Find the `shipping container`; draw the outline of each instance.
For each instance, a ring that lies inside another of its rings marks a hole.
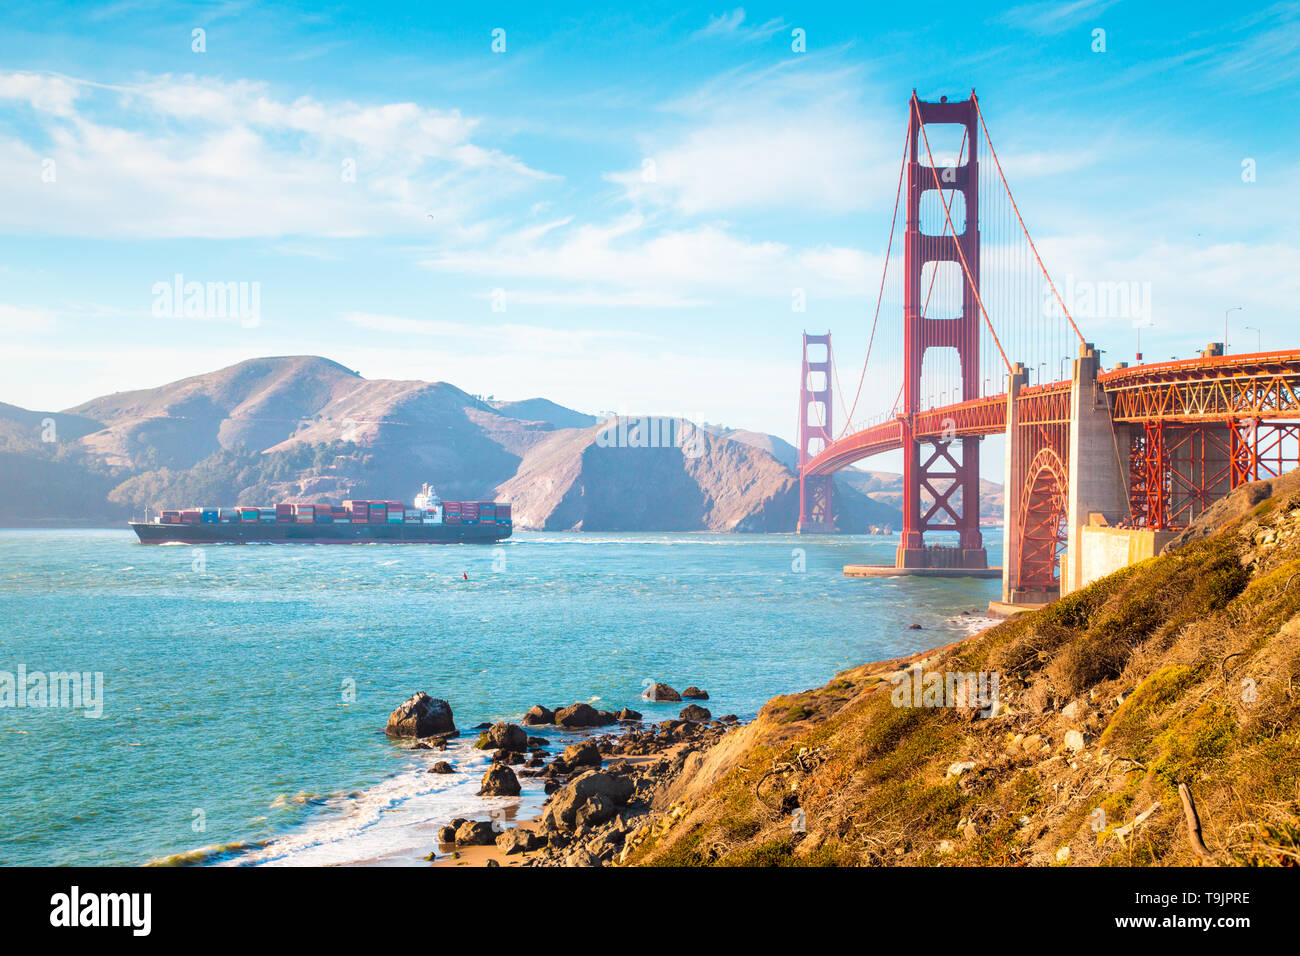
[[[257,522],[259,519],[259,512],[257,508],[242,508],[240,511],[240,518],[241,522]]]
[[[385,524],[387,521],[387,509],[385,505],[371,505],[369,511],[369,523],[374,524]]]
[[[315,507],[315,515],[314,517],[315,523],[327,524],[332,522],[334,517],[334,510],[333,506],[326,504],[317,504]]]
[[[274,523],[281,519],[277,515],[277,509],[273,507],[263,507],[257,509],[258,513],[258,520],[262,522]],[[288,521],[292,519],[287,517],[283,520]]]

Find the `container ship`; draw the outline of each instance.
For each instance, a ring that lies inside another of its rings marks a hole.
[[[129,523],[142,544],[290,543],[426,543],[495,542],[511,536],[511,506],[507,503],[478,501],[441,501],[427,483],[409,508],[403,502],[384,500],[346,500],[341,505],[280,503],[272,507],[203,507],[163,512],[151,520]]]

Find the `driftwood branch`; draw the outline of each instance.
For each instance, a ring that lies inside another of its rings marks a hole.
[[[1179,783],[1179,793],[1182,801],[1188,833],[1189,842],[1193,849],[1204,862],[1213,864],[1213,857],[1203,841],[1200,821],[1195,806],[1193,797],[1189,788],[1186,783]]]

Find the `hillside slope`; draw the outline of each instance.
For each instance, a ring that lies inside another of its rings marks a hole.
[[[336,362],[310,355],[260,358],[156,387],[103,396],[63,413],[42,413],[0,403],[0,523],[12,525],[115,523],[150,510],[208,504],[263,504],[274,501],[340,502],[351,497],[409,497],[427,480],[447,499],[492,497],[514,501],[518,527],[615,531],[792,531],[797,511],[797,478],[781,460],[794,451],[779,439],[750,432],[704,433],[700,456],[684,456],[679,448],[601,447],[596,418],[541,398],[502,402],[471,395],[447,382],[368,380]],[[870,524],[898,524],[899,512],[841,484],[836,503],[842,529],[861,532]]]
[[[1298,801],[1300,696],[1292,682],[1300,661],[1300,484],[1293,475],[1264,489],[1275,494],[1258,504],[1259,486],[1242,486],[1219,512],[1225,522],[1173,552],[1125,569],[1039,611],[999,625],[969,640],[908,660],[865,666],[841,673],[825,687],[770,700],[756,721],[702,755],[660,800],[664,820],[626,862],[647,864],[1134,865],[1244,864],[1293,866],[1300,862],[1300,805]],[[983,714],[971,706],[911,706],[903,689],[913,687],[914,675],[998,674],[997,705]],[[1203,859],[1191,845],[1178,785],[1186,784],[1198,810],[1208,856]]]
[[[748,442],[702,430],[696,433],[698,446],[685,455],[680,447],[610,447],[606,425],[557,431],[526,451],[515,476],[497,487],[498,495],[512,502],[515,520],[525,527],[549,530],[624,531],[696,531],[789,532],[797,521],[798,477],[764,450]],[[847,488],[836,504],[844,528],[861,529],[873,521],[882,523],[897,520],[897,513]]]

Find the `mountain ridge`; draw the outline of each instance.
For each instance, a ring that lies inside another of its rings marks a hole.
[[[681,447],[621,447],[600,437],[608,422],[540,397],[518,400],[483,399],[444,381],[368,379],[334,360],[312,355],[259,357],[157,386],[103,395],[59,412],[39,412],[0,402],[0,524],[119,522],[149,509],[206,503],[245,504],[277,500],[340,501],[349,497],[395,497],[431,480],[446,498],[498,497],[513,500],[518,526],[544,529],[791,531],[796,521],[798,486],[793,445],[761,432],[701,425],[698,454],[684,454]],[[836,515],[846,532],[901,523],[894,502],[877,500],[871,482],[864,486],[855,471],[837,476]]]

